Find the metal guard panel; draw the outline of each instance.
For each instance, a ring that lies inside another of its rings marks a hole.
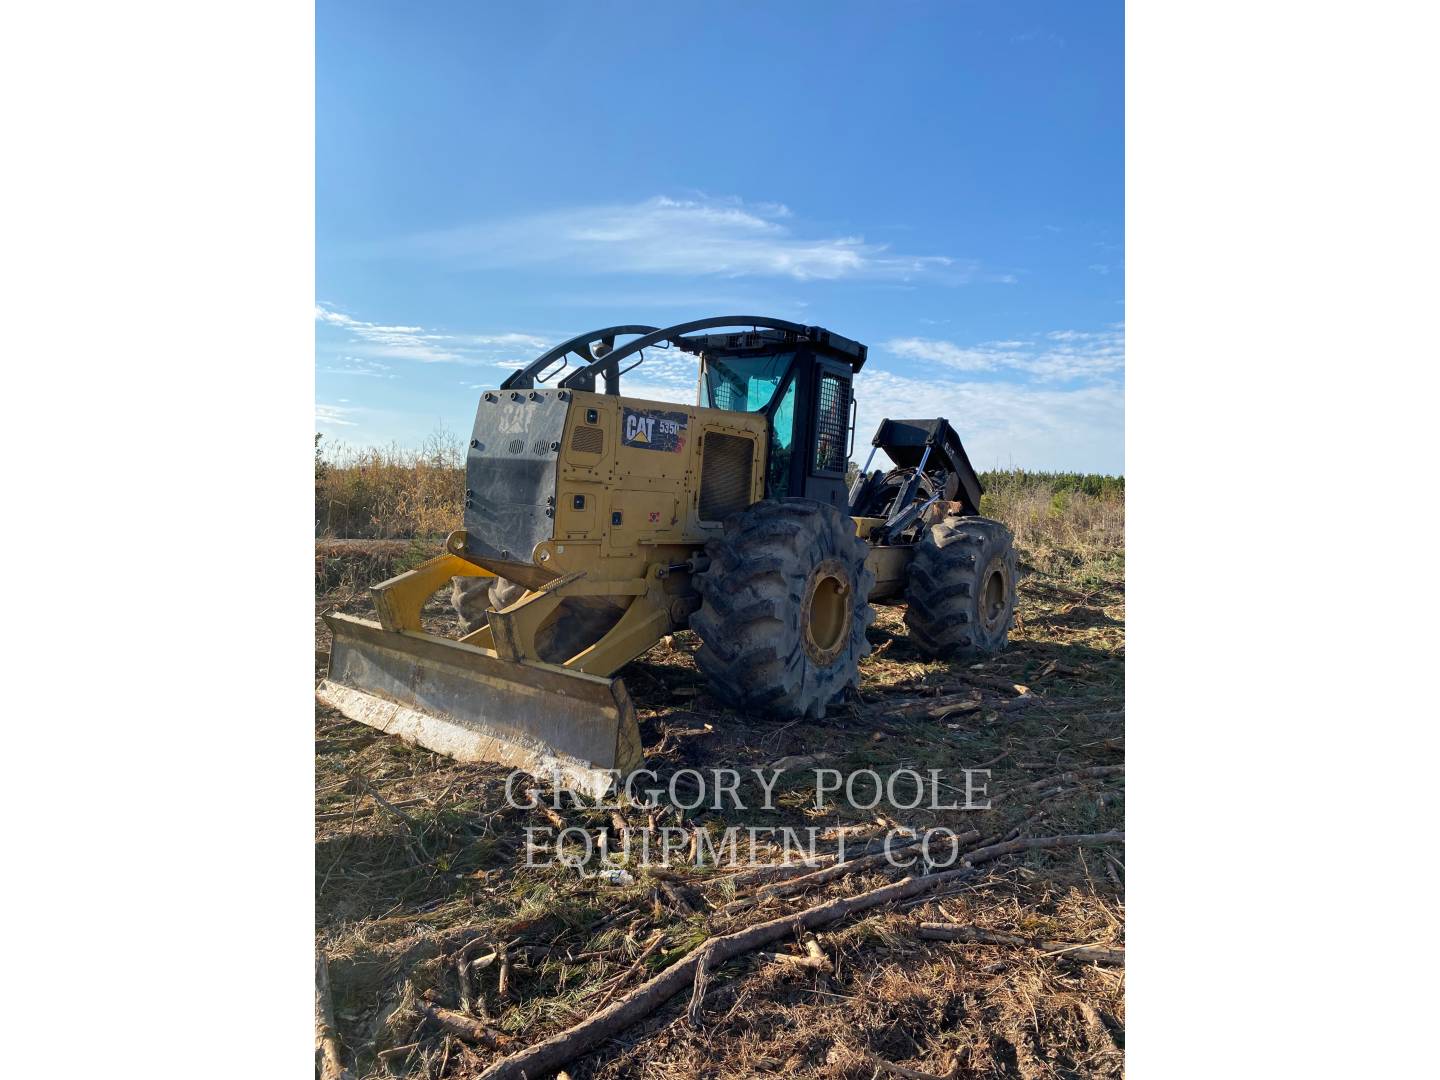
[[[482,393],[477,409],[467,461],[464,524],[467,535],[466,554],[527,563],[536,544],[553,537],[556,476],[570,395],[554,391],[500,391]]]

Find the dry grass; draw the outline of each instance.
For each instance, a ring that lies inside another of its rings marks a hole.
[[[441,429],[430,436],[419,450],[399,447],[354,449],[341,445],[324,447],[317,436],[316,453],[316,536],[348,538],[388,538],[443,537],[458,526],[464,489],[464,443]]]
[[[1125,523],[1123,487],[1094,492],[1058,484],[1047,474],[1014,473],[989,474],[980,506],[983,513],[1009,524],[1018,545],[1034,567],[1062,575],[1086,566],[1095,569],[1097,563],[1123,574],[1124,533]]]
[[[708,933],[723,933],[780,913],[789,900],[730,915],[721,910],[733,891],[714,870],[681,870],[696,912],[684,911],[653,872],[639,870],[634,886],[610,886],[571,870],[524,866],[524,828],[547,824],[538,813],[505,807],[500,767],[461,765],[317,710],[317,941],[329,957],[345,1053],[361,1076],[460,1077],[475,1075],[499,1054],[446,1036],[422,1015],[426,998],[459,1008],[454,952],[471,937],[512,942],[524,953],[508,999],[499,998],[493,966],[475,979],[476,1012],[520,1047],[590,1015],[605,981],[628,968],[656,931],[667,935],[646,972],[671,963]],[[872,1077],[877,1058],[943,1076],[958,1062],[964,1076],[1120,1076],[1124,1065],[1124,970],[1071,962],[1028,949],[921,940],[913,929],[921,920],[945,920],[1078,943],[1124,942],[1123,852],[1112,849],[1036,851],[991,863],[978,878],[940,894],[833,926],[819,937],[835,964],[834,977],[754,958],[733,961],[715,973],[700,1030],[685,1023],[683,996],[567,1068],[572,1077]],[[901,606],[879,607],[859,699],[816,724],[773,723],[732,713],[708,697],[693,663],[694,635],[682,632],[625,669],[624,679],[638,705],[648,764],[664,777],[681,768],[762,766],[788,754],[834,754],[825,764],[841,769],[939,768],[949,775],[989,762],[996,805],[988,811],[887,811],[910,827],[978,828],[985,837],[1123,829],[1124,774],[1031,789],[1033,781],[1078,768],[1123,763],[1124,596],[1122,504],[1099,508],[1073,498],[1041,507],[1038,483],[996,493],[989,511],[1009,521],[1022,544],[1021,603],[1010,650],[978,667],[924,661],[904,637]],[[367,612],[362,580],[427,553],[422,546],[339,544],[320,558],[321,604]],[[961,717],[887,722],[876,715],[895,702],[968,688],[973,676],[1025,684],[1039,703],[1023,709],[1005,709],[1006,695],[985,688],[985,708]],[[815,809],[807,780],[798,776],[774,814],[695,811],[685,826],[861,824],[869,815],[846,806]],[[846,878],[795,899],[800,907],[888,880],[878,872]],[[571,807],[561,811],[567,822],[596,831],[608,826],[608,814]],[[426,610],[431,629],[454,633],[442,596]],[[377,791],[407,819],[376,804]]]

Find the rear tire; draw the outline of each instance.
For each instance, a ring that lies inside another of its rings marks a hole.
[[[1006,647],[1016,605],[1017,559],[1010,530],[999,522],[983,517],[950,516],[930,527],[918,544],[907,574],[905,620],[912,643],[928,658],[945,660],[996,653]]]
[[[735,708],[780,718],[823,717],[827,705],[859,682],[858,661],[871,650],[865,632],[875,615],[867,600],[875,578],[865,564],[868,546],[856,537],[853,521],[838,509],[805,498],[763,501],[726,520],[724,538],[707,543],[708,570],[695,578],[703,603],[689,623],[702,642],[695,659],[715,696]]]

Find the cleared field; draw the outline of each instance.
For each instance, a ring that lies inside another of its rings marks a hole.
[[[709,939],[898,881],[909,872],[876,859],[824,881],[689,865],[681,855],[666,869],[635,867],[617,882],[564,866],[527,866],[527,829],[574,827],[613,844],[648,827],[680,829],[681,852],[730,826],[818,828],[822,856],[845,834],[851,857],[889,829],[951,828],[967,852],[1002,841],[1123,830],[1124,605],[1123,494],[992,482],[986,510],[1012,525],[1023,553],[1019,612],[1009,651],[980,665],[925,662],[908,647],[900,607],[879,606],[859,696],[817,723],[782,723],[738,715],[709,699],[693,663],[694,635],[679,633],[624,670],[658,788],[681,769],[783,767],[771,812],[754,808],[764,797],[753,778],[740,786],[750,810],[608,811],[566,804],[526,810],[506,805],[504,768],[453,763],[316,708],[317,943],[328,964],[336,1026],[345,1061],[358,1076],[469,1077],[598,1012]],[[1120,1076],[1124,1062],[1124,847],[1114,842],[1018,850],[979,860],[972,874],[820,926],[811,945],[798,929],[715,968],[692,1020],[690,984],[640,1021],[620,1028],[565,1067],[571,1077],[747,1077],[776,1073],[807,1077],[936,1076]],[[963,790],[965,769],[988,769],[989,810],[816,806],[814,768],[930,771]],[[435,544],[317,541],[317,609],[368,613],[364,587],[439,550]],[[433,630],[455,632],[443,594],[426,611]],[[963,940],[937,940],[924,923],[948,923]],[[760,842],[756,862],[782,863],[782,849]],[[328,645],[317,617],[317,655]]]

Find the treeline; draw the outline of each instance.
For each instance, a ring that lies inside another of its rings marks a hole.
[[[1052,494],[1077,493],[1100,498],[1123,498],[1125,489],[1124,477],[1103,474],[1068,472],[1029,471],[1021,469],[983,471],[979,473],[982,485],[987,491],[1036,490],[1047,490]]]

